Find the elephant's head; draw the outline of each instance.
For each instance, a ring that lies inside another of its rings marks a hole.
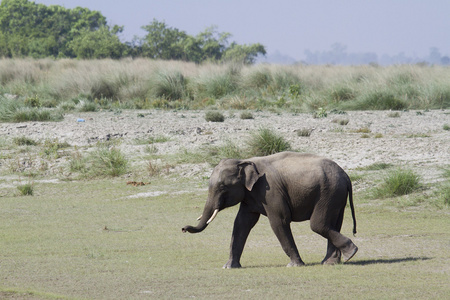
[[[208,197],[202,214],[198,219],[200,223],[196,226],[186,226],[181,230],[184,232],[196,233],[204,230],[207,226],[216,216],[219,211],[237,204],[244,199],[246,190],[251,191],[254,185],[261,176],[253,162],[249,161],[244,161],[233,159],[224,159],[215,167],[210,178]]]

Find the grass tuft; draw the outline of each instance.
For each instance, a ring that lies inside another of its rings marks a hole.
[[[254,118],[251,112],[244,111],[244,113],[243,111],[240,115],[240,119],[245,120],[252,119]]]
[[[280,135],[274,131],[270,129],[266,128],[261,128],[256,132],[252,134],[248,142],[249,150],[250,154],[256,156],[264,156],[274,154],[280,152],[291,150],[290,144]]]
[[[33,194],[34,188],[33,184],[29,183],[25,184],[17,186],[17,188],[22,196],[32,196]]]
[[[224,122],[225,118],[225,117],[221,112],[215,111],[207,111],[205,115],[205,120],[209,122]]]
[[[23,136],[21,137],[15,137],[13,140],[14,144],[18,145],[19,146],[34,146],[38,145],[38,142],[30,138]]]
[[[400,196],[410,194],[422,188],[422,185],[420,181],[420,176],[419,176],[411,170],[398,169],[388,173],[383,183],[380,187],[375,190],[375,196],[379,198],[386,198]]]

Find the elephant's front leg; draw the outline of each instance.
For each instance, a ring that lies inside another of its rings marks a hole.
[[[300,256],[297,247],[293,238],[292,232],[290,227],[290,223],[287,223],[280,219],[272,219],[269,217],[270,224],[282,247],[285,252],[291,261],[287,266],[290,267],[297,266],[301,266],[305,265]]]
[[[230,256],[228,262],[222,267],[227,269],[232,268],[241,268],[240,260],[246,240],[251,230],[259,220],[260,214],[258,213],[250,212],[247,205],[242,202],[240,208],[235,220],[233,230],[230,248]]]

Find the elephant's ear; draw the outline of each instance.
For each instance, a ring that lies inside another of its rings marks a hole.
[[[251,191],[254,185],[262,175],[258,171],[255,164],[253,162],[249,161],[245,161],[238,164],[239,170],[239,175],[244,184],[247,189],[247,190]]]

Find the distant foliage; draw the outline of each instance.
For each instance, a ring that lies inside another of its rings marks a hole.
[[[246,64],[252,64],[259,54],[266,55],[265,47],[260,44],[240,45],[228,42],[231,34],[218,32],[216,27],[210,27],[196,36],[192,36],[181,30],[167,26],[165,22],[161,22],[155,19],[149,24],[141,27],[148,33],[143,37],[135,37],[133,41],[124,43],[120,41],[118,34],[124,30],[123,26],[109,26],[105,17],[99,12],[79,7],[69,9],[56,5],[47,6],[26,0],[2,0],[0,6],[0,57],[6,57],[10,58],[21,57],[43,58],[48,57],[58,58],[101,59],[108,58],[117,59],[129,56],[138,57],[146,57],[154,59],[191,61],[198,63],[206,61],[236,61]]]

